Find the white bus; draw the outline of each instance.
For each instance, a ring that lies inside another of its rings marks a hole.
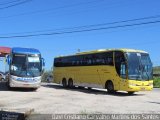
[[[31,88],[36,89],[40,87],[42,72],[43,74],[44,64],[44,60],[41,56],[41,54],[39,50],[31,48],[19,48],[15,47],[17,48],[12,48],[11,51],[10,55],[8,55],[6,59],[9,66],[9,73],[7,77],[6,76],[7,82],[7,86],[10,88],[16,88],[14,87],[23,88]]]

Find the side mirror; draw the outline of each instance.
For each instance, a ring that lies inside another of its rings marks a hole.
[[[45,59],[43,58],[41,58],[41,62],[43,67],[45,66]]]
[[[42,74],[44,72],[45,62],[44,58],[41,58],[41,62],[42,70]]]
[[[7,55],[6,58],[6,62],[9,66],[11,62],[11,59],[9,55]]]

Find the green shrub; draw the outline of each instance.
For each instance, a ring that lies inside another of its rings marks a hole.
[[[160,78],[159,77],[155,77],[153,81],[153,86],[155,87],[159,87],[160,89]]]

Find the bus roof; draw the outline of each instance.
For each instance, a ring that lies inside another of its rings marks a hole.
[[[89,51],[76,53],[76,54],[64,56],[57,56],[60,57],[65,57],[70,56],[81,55],[90,54],[99,53],[113,51],[117,51],[128,52],[132,52],[145,53],[149,53],[147,52],[142,50],[130,49],[123,48],[121,49],[101,49]]]
[[[40,54],[40,51],[36,49],[32,48],[25,48],[15,47],[13,48],[12,49],[12,53],[26,54]]]
[[[144,53],[148,53],[146,52],[141,50],[129,49],[123,48],[121,49],[100,49],[91,51],[76,53],[79,54],[85,54],[96,53],[107,52],[112,51],[116,51],[129,52],[135,52]]]

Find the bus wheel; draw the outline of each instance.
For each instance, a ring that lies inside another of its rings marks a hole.
[[[71,88],[73,88],[73,80],[71,79],[69,79],[68,83],[68,87]]]
[[[63,79],[62,82],[63,87],[65,87],[66,89],[67,85],[66,79]]]
[[[133,92],[128,92],[128,95],[133,95],[135,93]]]
[[[106,88],[109,94],[110,93],[114,93],[115,91],[114,90],[114,86],[112,82],[113,81],[109,81],[107,82],[106,83]]]
[[[82,86],[78,86],[79,89],[84,89],[86,87]]]
[[[89,87],[88,86],[88,90],[91,90],[93,88]]]
[[[8,80],[6,83],[8,89],[11,90],[13,89],[10,87],[10,82]]]
[[[36,92],[38,88],[31,88],[31,90]]]
[[[5,81],[5,79],[3,78],[1,78],[1,82]]]

